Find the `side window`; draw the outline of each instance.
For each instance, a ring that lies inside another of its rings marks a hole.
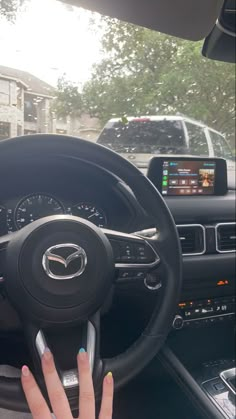
[[[10,137],[10,123],[6,122],[1,122],[0,120],[0,140],[6,139]]]
[[[10,101],[10,86],[9,81],[4,80],[0,80],[0,104],[5,105],[9,105]]]
[[[226,159],[233,159],[233,156],[229,146],[227,142],[223,136],[213,131],[209,130],[211,138],[214,151],[214,155],[217,157],[222,157]]]
[[[197,125],[191,123],[185,122],[188,133],[189,139],[189,144],[190,154],[200,156],[209,156],[209,150],[207,141],[204,130],[203,128]]]

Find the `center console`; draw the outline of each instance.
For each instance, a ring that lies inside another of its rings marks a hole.
[[[159,356],[159,360],[172,377],[188,397],[196,409],[199,413],[199,419],[236,419],[235,400],[235,359],[221,359],[205,362],[201,364],[193,371],[187,368],[170,348],[166,344]]]
[[[221,323],[225,322],[234,321],[235,311],[235,296],[226,296],[224,297],[212,298],[196,300],[185,301],[181,301],[179,304],[178,311],[174,319],[173,323],[173,327],[175,330],[179,330],[183,328],[194,328],[208,326],[217,323]]]
[[[235,364],[234,360],[221,360],[210,363],[206,363],[203,367],[207,372],[208,378],[204,381],[198,379],[199,384],[211,401],[219,410],[224,418],[229,419],[235,419],[235,386],[236,370],[234,366]]]
[[[236,242],[235,219],[235,192],[228,190],[226,162],[222,159],[206,158],[162,156],[152,158],[148,171],[148,177],[152,181],[164,198],[175,220],[180,239],[183,257],[183,280],[181,295],[172,326],[172,330],[161,352],[158,357],[165,369],[188,397],[199,414],[198,418],[211,419],[236,419],[235,410],[235,285],[235,260]]]

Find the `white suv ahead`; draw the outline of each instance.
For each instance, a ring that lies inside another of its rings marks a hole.
[[[195,156],[222,157],[233,163],[234,158],[231,150],[223,135],[219,132],[199,122],[183,116],[147,116],[138,118],[130,117],[123,119],[112,119],[106,124],[98,138],[97,142],[115,151],[134,163],[138,167],[143,168],[147,167],[150,159],[155,155],[186,155]]]

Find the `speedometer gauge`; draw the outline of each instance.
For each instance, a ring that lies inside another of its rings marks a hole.
[[[86,219],[101,228],[106,226],[107,225],[107,221],[106,216],[103,210],[97,207],[91,203],[86,203],[82,202],[72,207],[72,214],[79,217]]]
[[[63,214],[64,210],[63,206],[58,200],[54,198],[49,195],[39,194],[34,194],[36,195],[31,195],[23,199],[17,206],[15,212],[15,222],[18,229],[20,229],[36,220],[47,216],[54,215]]]

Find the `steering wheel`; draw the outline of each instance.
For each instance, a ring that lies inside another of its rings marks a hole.
[[[73,137],[43,134],[39,135],[18,137],[0,142],[0,168],[4,162],[24,162],[37,156],[58,158],[70,158],[97,166],[115,178],[117,188],[134,202],[138,208],[141,228],[155,226],[135,234],[119,232],[100,228],[83,219],[68,215],[56,215],[37,220],[18,231],[0,238],[0,265],[3,275],[7,297],[20,316],[34,364],[36,377],[43,391],[45,390],[40,365],[40,358],[46,346],[50,347],[55,356],[58,370],[72,409],[77,409],[79,379],[75,368],[66,369],[57,363],[56,348],[51,346],[47,340],[56,330],[61,337],[60,344],[66,339],[66,346],[70,346],[70,332],[77,330],[80,342],[87,349],[93,374],[95,393],[99,397],[103,377],[109,371],[113,372],[116,388],[124,385],[144,368],[161,348],[171,327],[179,296],[182,274],[182,257],[178,235],[174,221],[162,197],[149,180],[137,168],[117,154],[102,146]],[[154,309],[151,319],[138,340],[123,353],[110,359],[100,359],[100,320],[101,308],[111,295],[116,283],[117,273],[123,270],[128,271],[142,270],[148,275],[159,275],[162,279],[162,300]],[[0,377],[0,407],[18,411],[29,411],[21,386],[20,379]]]

